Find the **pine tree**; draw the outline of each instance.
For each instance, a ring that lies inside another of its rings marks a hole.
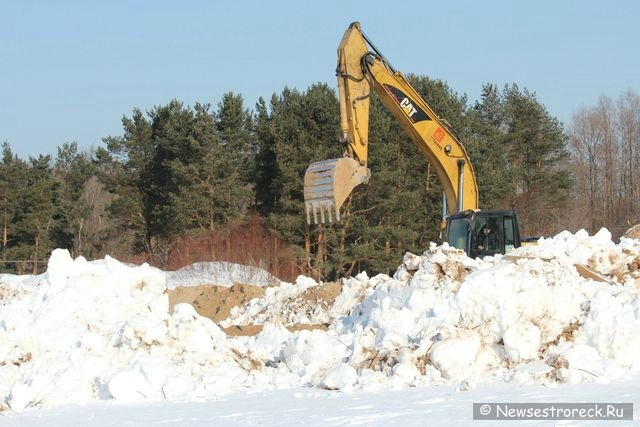
[[[171,191],[170,198],[175,212],[178,235],[194,229],[203,230],[212,230],[216,224],[221,223],[221,216],[216,205],[216,196],[218,180],[216,179],[215,160],[220,154],[220,139],[215,127],[214,117],[210,110],[210,105],[197,103],[191,116],[188,131],[184,138],[191,142],[187,145],[189,149],[177,155],[171,162],[169,173],[174,176],[174,180],[178,185]]]
[[[55,183],[56,195],[54,219],[54,224],[51,229],[52,244],[56,247],[69,249],[73,253],[80,253],[82,249],[83,233],[83,225],[90,213],[92,208],[87,199],[82,197],[85,185],[95,172],[93,165],[88,157],[84,153],[79,153],[77,143],[66,143],[59,147],[53,170],[53,175]]]
[[[152,132],[151,124],[139,109],[134,109],[131,118],[123,117],[122,121],[124,136],[111,136],[103,139],[106,148],[99,147],[96,151],[96,162],[100,181],[108,192],[115,196],[109,205],[108,210],[112,224],[111,228],[107,233],[106,238],[113,240],[115,246],[131,247],[134,253],[142,251],[152,254],[151,210],[148,203],[149,199],[148,192],[152,185],[151,172],[151,162],[153,158]]]
[[[273,115],[269,110],[264,99],[261,96],[256,105],[256,113],[255,128],[256,142],[255,165],[255,180],[254,193],[256,210],[262,215],[266,217],[270,212],[274,211],[278,193],[273,184],[279,172],[275,150],[275,141],[276,141]],[[272,106],[279,101],[274,94],[271,103]]]
[[[39,266],[47,257],[52,248],[49,233],[50,229],[53,224],[54,206],[54,182],[50,165],[51,157],[41,155],[36,158],[29,158],[28,173],[26,177],[26,187],[20,187],[23,191],[21,204],[14,221],[15,227],[16,244],[13,248],[15,255],[31,261],[32,265],[32,273],[37,273]]]
[[[562,217],[557,215],[567,203],[568,191],[572,184],[571,176],[566,164],[568,157],[567,143],[568,139],[560,122],[549,114],[543,105],[539,103],[534,94],[526,90],[521,92],[515,84],[506,88],[504,93],[508,128],[506,137],[511,169],[513,205],[519,210],[521,222],[527,232],[535,234],[553,232],[562,222]],[[551,223],[550,218],[554,218],[556,223]]]
[[[466,146],[476,173],[479,188],[480,202],[480,207],[484,209],[504,208],[511,207],[511,172],[509,165],[508,152],[505,148],[506,144],[505,136],[506,112],[502,97],[496,85],[490,84],[484,84],[482,90],[480,101],[475,104],[473,111],[473,117],[475,121],[471,135]]]
[[[225,208],[224,222],[228,223],[247,214],[254,204],[253,189],[253,182],[255,178],[255,167],[256,139],[253,133],[253,119],[251,113],[244,106],[242,96],[227,92],[218,106],[215,116],[215,125],[221,139],[219,147],[219,152],[212,167],[217,171],[218,187],[218,200],[222,201]]]
[[[185,107],[180,101],[172,100],[168,105],[157,107],[149,113],[151,123],[152,157],[149,163],[149,186],[145,191],[145,209],[148,213],[149,231],[153,239],[153,253],[160,255],[162,260],[166,255],[171,241],[189,227],[184,215],[180,213],[179,203],[184,191],[188,191],[191,173],[184,173],[184,166],[196,165],[200,160],[200,149],[199,142],[193,136],[191,132],[194,114],[192,110]],[[179,169],[183,173],[176,173]]]
[[[3,237],[2,242],[2,252],[3,270],[15,272],[21,271],[19,265],[9,263],[6,261],[26,260],[29,256],[28,243],[21,240],[21,234],[17,223],[24,207],[23,198],[27,189],[28,165],[13,153],[8,142],[4,142],[2,146],[2,162],[0,166],[0,208],[2,212]]]

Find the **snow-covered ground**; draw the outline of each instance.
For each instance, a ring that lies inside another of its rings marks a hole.
[[[380,425],[395,421],[417,426],[431,422],[463,425],[487,422],[472,421],[473,402],[635,402],[635,420],[640,420],[640,295],[640,240],[623,239],[616,245],[606,229],[593,236],[565,232],[505,256],[473,260],[448,246],[432,246],[422,255],[408,254],[393,276],[362,274],[342,281],[342,291],[331,305],[286,305],[292,296],[320,285],[306,277],[266,288],[263,296],[236,310],[219,325],[197,314],[190,305],[180,304],[169,314],[168,291],[181,277],[144,265],[131,267],[109,257],[94,261],[72,259],[65,250],[54,250],[46,273],[38,276],[0,275],[0,425],[229,425],[246,424],[281,425],[303,419],[310,425]],[[265,326],[257,336],[243,337],[227,336],[220,327],[258,323]],[[330,328],[290,332],[285,325],[331,323]],[[199,280],[205,281],[204,266],[198,266]],[[205,282],[221,284],[222,279],[210,277]]]
[[[104,401],[89,404],[64,406],[8,415],[0,420],[2,427],[33,427],[78,426],[107,427],[121,426],[136,427],[155,426],[178,427],[245,426],[249,425],[272,426],[287,426],[300,425],[302,421],[305,426],[408,426],[444,425],[448,427],[473,426],[514,425],[513,421],[505,422],[472,420],[472,403],[489,402],[544,402],[549,404],[564,402],[634,402],[639,403],[637,382],[626,380],[612,384],[566,384],[556,388],[531,385],[523,386],[508,384],[481,384],[475,391],[461,392],[447,386],[435,386],[373,392],[356,392],[350,393],[304,388],[235,393],[210,401],[143,402],[135,404],[126,404]],[[621,426],[638,423],[638,412],[634,421],[551,421],[521,421],[521,423],[537,426],[556,425],[577,426],[606,425]]]

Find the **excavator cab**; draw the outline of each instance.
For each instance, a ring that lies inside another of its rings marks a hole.
[[[516,215],[513,210],[491,210],[475,211],[469,210],[446,216],[446,240],[450,246],[462,249],[472,258],[488,256],[507,253],[511,250],[520,246],[521,242]]]

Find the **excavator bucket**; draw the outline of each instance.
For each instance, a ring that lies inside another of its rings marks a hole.
[[[321,223],[325,223],[325,218],[332,223],[334,215],[336,221],[340,221],[340,209],[345,200],[356,186],[367,182],[370,175],[369,169],[365,166],[360,165],[354,158],[345,157],[336,159],[330,159],[312,163],[306,170],[304,180],[304,194],[307,222],[311,224],[312,217],[314,223],[318,224],[318,215]]]

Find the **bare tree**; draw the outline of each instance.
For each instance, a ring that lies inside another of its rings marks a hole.
[[[86,214],[78,218],[75,224],[74,244],[75,252],[86,257],[94,258],[101,257],[107,254],[115,255],[115,248],[114,244],[117,239],[105,239],[110,223],[107,217],[106,207],[113,198],[113,196],[104,190],[103,186],[94,175],[84,185],[79,203],[87,207],[88,211]]]
[[[638,215],[635,213],[639,205],[638,200],[640,196],[640,175],[635,173],[640,166],[640,97],[633,90],[628,90],[618,99],[616,113],[617,111],[617,131],[621,153],[620,158],[622,166],[620,170],[620,185],[619,189],[620,207],[618,211],[621,220],[629,222],[638,220]]]
[[[569,139],[575,165],[574,172],[576,180],[576,186],[578,206],[575,212],[583,212],[591,229],[595,229],[604,219],[598,217],[596,206],[602,198],[601,189],[601,184],[604,179],[602,175],[603,166],[604,136],[598,110],[584,108],[574,115],[569,133]],[[580,209],[581,205],[586,209]]]
[[[569,131],[570,144],[574,166],[574,175],[577,181],[576,190],[575,219],[582,218],[591,231],[597,231],[601,227],[606,227],[615,235],[619,235],[630,225],[637,223],[640,219],[640,215],[636,213],[639,206],[640,188],[640,177],[636,172],[640,166],[640,97],[630,89],[619,97],[616,103],[608,96],[601,96],[595,106],[583,109],[574,115]]]

